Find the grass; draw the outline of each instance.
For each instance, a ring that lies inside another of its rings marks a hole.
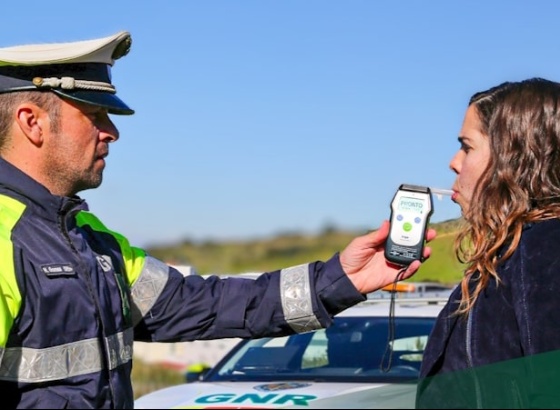
[[[193,265],[199,274],[232,274],[244,272],[258,272],[271,271],[312,261],[328,259],[336,252],[341,250],[356,236],[367,232],[346,231],[331,229],[326,229],[318,235],[305,235],[293,232],[281,234],[274,237],[256,240],[238,241],[209,241],[197,242],[186,240],[176,244],[148,248],[148,252],[152,255],[173,264]],[[426,280],[449,284],[458,282],[462,276],[462,267],[456,260],[453,251],[453,242],[461,220],[451,220],[430,225],[438,231],[438,237],[429,244],[433,250],[432,255],[414,276],[414,280]]]

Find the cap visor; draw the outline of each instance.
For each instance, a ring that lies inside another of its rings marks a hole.
[[[135,112],[119,98],[116,95],[104,92],[96,91],[72,91],[53,89],[50,91],[52,91],[64,98],[69,98],[69,99],[84,103],[103,107],[107,109],[109,113],[119,115],[131,115]]]

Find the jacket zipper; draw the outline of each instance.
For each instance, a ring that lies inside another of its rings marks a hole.
[[[474,369],[472,353],[471,345],[472,329],[472,318],[473,316],[469,310],[468,315],[466,331],[466,346],[467,362],[468,368],[472,370],[471,374],[472,374],[474,386],[475,386],[476,408],[479,409],[483,408],[482,403],[481,393],[479,380],[476,375],[476,371]]]
[[[85,282],[90,295],[96,306],[97,318],[97,322],[100,328],[103,339],[100,345],[103,352],[103,356],[105,364],[107,370],[108,382],[111,393],[113,405],[114,405],[116,396],[113,384],[111,380],[110,367],[108,357],[109,357],[109,353],[105,344],[105,336],[103,319],[101,313],[101,306],[94,289],[89,272],[89,270],[82,260],[81,256],[73,243],[68,231],[66,222],[68,218],[74,218],[78,211],[74,203],[67,203],[59,210],[59,227],[72,252],[78,256],[79,268],[85,273]]]

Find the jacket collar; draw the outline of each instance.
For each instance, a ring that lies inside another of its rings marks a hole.
[[[14,192],[19,196],[26,198],[50,215],[57,215],[61,210],[73,208],[77,206],[87,211],[87,205],[84,200],[77,196],[71,197],[66,197],[54,195],[44,186],[16,167],[4,159],[0,157],[0,188],[2,191],[6,190]]]

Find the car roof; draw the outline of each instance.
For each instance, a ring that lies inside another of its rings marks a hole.
[[[401,290],[391,291],[389,286],[381,290],[371,293],[367,296],[367,300],[349,308],[341,312],[336,316],[388,316],[390,312],[392,303],[395,316],[418,317],[436,317],[448,300],[455,286],[449,286],[441,285],[437,286],[426,282],[409,282],[404,284]],[[428,291],[422,291],[422,289],[436,289]]]
[[[394,305],[394,315],[400,317],[436,317],[442,309],[448,298],[437,298],[398,299],[396,299]],[[375,316],[388,317],[391,309],[391,303],[389,299],[381,300],[369,300],[362,302],[339,313],[336,317],[368,317]]]

